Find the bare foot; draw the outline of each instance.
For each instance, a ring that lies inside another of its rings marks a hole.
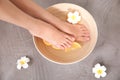
[[[66,22],[65,24],[68,25],[67,27],[69,27],[70,29],[68,29],[69,31],[66,30],[68,33],[73,34],[75,36],[76,41],[78,41],[78,42],[81,41],[81,42],[85,42],[90,40],[90,34],[87,28],[85,27],[85,25],[82,24],[75,24],[74,26],[73,24],[70,24]],[[67,29],[67,28],[66,29]]]
[[[62,32],[55,28],[51,25],[42,21],[40,23],[40,20],[38,20],[34,23],[33,21],[34,24],[30,30],[30,31],[32,34],[45,40],[51,44],[58,48],[63,49],[70,47],[74,40],[75,40],[74,37],[63,32]]]
[[[62,43],[66,44],[63,46],[68,45],[66,40],[70,41],[71,39],[69,40],[65,38],[67,37],[63,35],[66,35],[71,38],[69,35],[65,34],[66,33],[70,34],[74,35],[77,41],[88,41],[89,37],[89,31],[82,25],[76,25],[68,24],[62,21],[58,18],[53,15],[41,7],[37,5],[30,0],[24,1],[15,0],[11,0],[16,6],[15,6],[12,4],[11,3],[12,7],[8,4],[7,5],[8,7],[7,8],[5,7],[6,10],[10,10],[8,13],[12,12],[10,17],[11,19],[11,16],[15,15],[13,14],[17,12],[18,13],[16,14],[20,16],[14,16],[16,17],[15,19],[18,18],[20,19],[17,19],[21,21],[19,21],[16,23],[16,20],[14,20],[14,24],[15,23],[18,25],[19,22],[22,21],[22,23],[26,24],[26,21],[30,20],[29,19],[27,15],[23,14],[23,12],[22,12],[16,8],[15,7],[17,6],[18,7],[26,13],[30,15],[39,19],[41,19],[53,25],[57,28],[60,29],[60,30],[65,32],[65,33],[61,32],[54,28],[50,25],[45,24],[45,23],[41,25],[40,23],[36,23],[39,25],[32,25],[33,27],[31,31],[34,35],[38,36],[53,44],[54,45],[59,46],[64,44]],[[52,12],[52,8],[50,11],[56,15],[60,17],[61,17],[61,14],[58,13],[59,9],[58,11],[54,10],[54,7]],[[9,20],[10,23],[13,19],[12,19]],[[4,1],[10,1],[8,0],[1,0]],[[39,33],[44,33],[44,35],[42,34]],[[0,8],[3,10],[5,9]],[[6,21],[8,21],[8,20],[7,18]],[[22,25],[20,25],[19,23],[20,26],[24,26]],[[31,7],[32,4],[32,9]],[[52,30],[50,29],[53,28]],[[48,29],[49,27],[49,31]],[[44,14],[41,14],[42,13]],[[35,29],[37,30],[34,30]],[[12,11],[11,10],[12,9]]]
[[[76,41],[81,42],[85,42],[90,40],[90,34],[87,28],[82,24],[76,24],[74,25],[67,22],[66,22],[61,21],[57,22],[57,25],[53,25],[57,28],[58,28],[63,31],[74,36]]]

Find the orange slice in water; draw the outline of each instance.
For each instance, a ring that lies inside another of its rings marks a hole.
[[[73,42],[72,46],[71,44],[71,47],[65,49],[65,52],[68,52],[74,50],[82,48],[80,47],[82,46],[78,43],[76,42]],[[44,44],[48,46],[53,46],[51,47],[57,50],[60,49],[52,45],[48,42],[44,40],[43,39]]]
[[[74,41],[70,48],[66,48],[65,51],[66,52],[72,51],[73,50],[80,49],[82,47],[79,43],[75,42]]]

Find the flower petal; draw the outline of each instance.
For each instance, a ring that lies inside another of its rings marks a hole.
[[[79,23],[77,22],[79,21],[74,20],[70,23],[75,24]]]
[[[19,58],[17,61],[17,64],[19,64],[21,60]]]
[[[73,14],[72,12],[71,12],[68,13],[68,18],[74,15]]]
[[[93,73],[97,73],[97,69],[94,67],[92,70]]]
[[[21,70],[21,66],[22,67],[19,63],[17,66],[17,69]]]
[[[27,69],[29,65],[27,63],[21,66],[26,69],[26,67]]]
[[[77,10],[76,12],[75,10],[74,15],[79,16],[79,12]]]
[[[104,72],[101,74],[101,77],[105,77],[107,74],[108,73]]]
[[[77,24],[77,21],[72,21],[71,23],[73,24]]]
[[[67,21],[70,23],[75,24],[79,21],[73,20],[70,18],[67,19]]]
[[[76,19],[78,22],[81,21],[81,16],[77,16]]]
[[[67,21],[70,23],[74,24],[78,23],[81,19],[81,17],[78,11],[73,12],[75,13],[70,12],[67,14],[68,18]]]
[[[101,66],[101,69],[104,71],[106,71],[106,67],[105,66]]]
[[[72,23],[73,20],[70,18],[69,18],[66,20],[70,23]]]
[[[28,58],[26,58],[26,62],[30,62],[30,59]]]
[[[26,58],[26,56],[21,57],[22,60],[25,60]]]
[[[20,58],[22,59],[21,60],[25,61],[26,62],[30,62],[30,59],[25,56]]]
[[[100,68],[101,66],[98,62],[95,66],[95,68]]]
[[[96,79],[97,78],[100,78],[100,75],[99,74],[95,74]]]

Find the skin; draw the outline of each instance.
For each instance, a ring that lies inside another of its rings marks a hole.
[[[73,25],[66,22],[64,22],[59,19],[50,13],[40,6],[35,3],[31,0],[11,0],[13,3],[23,11],[28,14],[31,15],[31,16],[36,18],[39,19],[43,20],[48,23],[52,25],[62,31],[66,33],[70,34],[74,36],[76,41],[79,41],[84,42],[89,41],[90,37],[90,34],[88,30],[85,26],[81,24],[82,25]],[[44,14],[41,14],[42,13]]]
[[[29,30],[30,33],[47,41],[58,48],[63,49],[67,48],[71,46],[72,42],[74,42],[75,38],[72,36],[66,33],[59,30],[52,25],[43,21],[44,20],[38,19],[37,19],[31,16],[24,12],[14,5],[11,1],[7,0],[0,0],[0,20],[6,21],[7,22],[12,23],[19,26],[24,28],[28,30]],[[19,1],[23,2],[21,0],[17,0],[15,1]],[[29,0],[25,0],[27,1]],[[54,39],[53,37],[54,35]]]

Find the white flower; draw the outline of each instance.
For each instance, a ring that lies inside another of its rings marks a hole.
[[[95,75],[96,78],[104,77],[108,74],[104,71],[106,71],[106,67],[104,66],[102,66],[98,63],[97,63],[92,70],[92,71]]]
[[[80,13],[77,11],[73,12],[75,13],[70,12],[67,14],[68,18],[67,19],[68,22],[73,24],[77,24],[81,19]]]
[[[17,69],[21,70],[22,66],[24,69],[28,68],[29,64],[28,66],[28,62],[30,62],[30,59],[25,56],[23,57],[21,57],[21,58],[17,60]]]

